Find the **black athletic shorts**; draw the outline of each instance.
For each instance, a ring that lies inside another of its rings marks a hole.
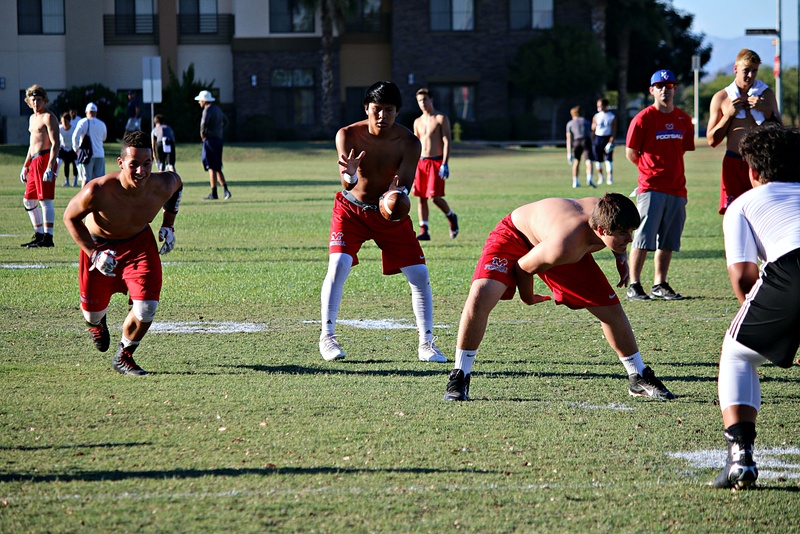
[[[800,249],[796,249],[771,263],[767,264],[729,328],[729,332],[733,338],[747,347],[757,352],[778,366],[786,368],[791,367],[795,356],[800,346]]]

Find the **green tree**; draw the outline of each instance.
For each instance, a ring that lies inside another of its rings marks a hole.
[[[172,69],[171,65],[167,65],[168,71],[168,82],[162,93],[162,102],[155,107],[155,112],[163,114],[166,122],[173,129],[177,142],[199,142],[199,123],[202,111],[194,99],[202,89],[213,90],[214,80],[210,82],[195,80],[195,70],[192,62],[182,74],[180,80]],[[148,130],[143,124],[143,129]]]
[[[85,116],[85,106],[92,101],[98,107],[97,117],[106,124],[108,131],[108,139],[114,140],[117,133],[115,129],[114,113],[118,100],[113,91],[102,84],[92,84],[83,86],[75,86],[57,96],[53,103],[53,109],[58,115],[71,109],[77,109],[80,116]]]
[[[520,46],[515,59],[510,68],[511,78],[514,84],[531,99],[541,96],[552,97],[554,101],[551,118],[551,138],[558,138],[558,110],[566,100],[587,97],[592,97],[598,93],[606,82],[607,73],[606,64],[602,49],[593,32],[572,26],[556,26]]]
[[[648,86],[649,79],[654,71],[663,68],[672,70],[680,82],[691,80],[691,59],[693,55],[700,55],[701,67],[710,60],[711,45],[702,45],[706,35],[690,32],[695,15],[675,10],[669,0],[607,0],[607,49],[609,56],[615,58],[615,69],[618,75],[610,86],[619,92],[619,109],[626,109],[629,91],[640,92]],[[621,132],[626,131],[628,118],[624,112],[619,118]]]
[[[320,72],[322,93],[321,120],[324,136],[329,137],[334,134],[334,130],[338,105],[338,99],[334,91],[334,78],[333,63],[335,51],[333,34],[335,30],[341,34],[344,30],[346,16],[356,8],[356,0],[302,0],[303,5],[314,11],[319,10],[320,14],[322,39],[321,44],[321,68]]]

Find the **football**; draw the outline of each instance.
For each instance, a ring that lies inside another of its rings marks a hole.
[[[397,189],[393,189],[388,191],[380,197],[379,204],[380,213],[385,219],[393,221],[398,221],[403,219],[409,214],[411,206],[411,201],[407,194],[402,190]]]

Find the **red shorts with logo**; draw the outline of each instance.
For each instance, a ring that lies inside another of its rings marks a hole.
[[[353,266],[358,264],[357,254],[364,242],[372,238],[381,250],[382,260],[382,272],[387,275],[399,273],[401,268],[412,265],[425,264],[424,254],[415,234],[411,220],[408,216],[399,221],[389,221],[383,218],[377,209],[366,209],[358,206],[344,198],[342,192],[337,192],[335,196],[332,216],[330,226],[329,253],[345,253],[353,257]]]
[[[730,203],[742,194],[752,188],[749,178],[749,167],[740,155],[730,151],[726,151],[723,161],[722,167],[719,214],[724,214]]]
[[[80,297],[82,309],[92,312],[101,311],[107,308],[113,293],[129,294],[130,300],[159,300],[162,286],[162,267],[155,238],[148,225],[138,234],[127,240],[96,242],[98,250],[115,250],[118,263],[113,272],[116,276],[112,277],[103,275],[96,269],[90,271],[91,263],[90,258],[81,250],[79,260],[79,279]]]
[[[44,150],[33,156],[30,162],[28,177],[25,192],[23,198],[30,200],[53,200],[55,189],[55,178],[49,182],[44,182],[42,179],[44,174],[48,167],[50,150]]]
[[[445,194],[445,180],[439,176],[439,170],[444,160],[440,157],[435,159],[427,158],[421,158],[417,165],[412,195],[424,198],[443,197]]]
[[[591,254],[586,254],[577,263],[552,267],[546,271],[538,274],[552,292],[555,303],[565,305],[572,309],[620,304],[619,298]],[[499,223],[486,240],[482,253],[473,275],[473,281],[480,279],[492,279],[509,286],[500,299],[511,300],[516,292],[516,265],[518,260],[533,248],[529,241],[514,225],[509,214]]]

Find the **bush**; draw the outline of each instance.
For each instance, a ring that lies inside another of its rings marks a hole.
[[[274,119],[270,116],[266,115],[253,115],[246,118],[242,131],[243,141],[250,142],[257,142],[272,141],[276,140],[277,136]]]

